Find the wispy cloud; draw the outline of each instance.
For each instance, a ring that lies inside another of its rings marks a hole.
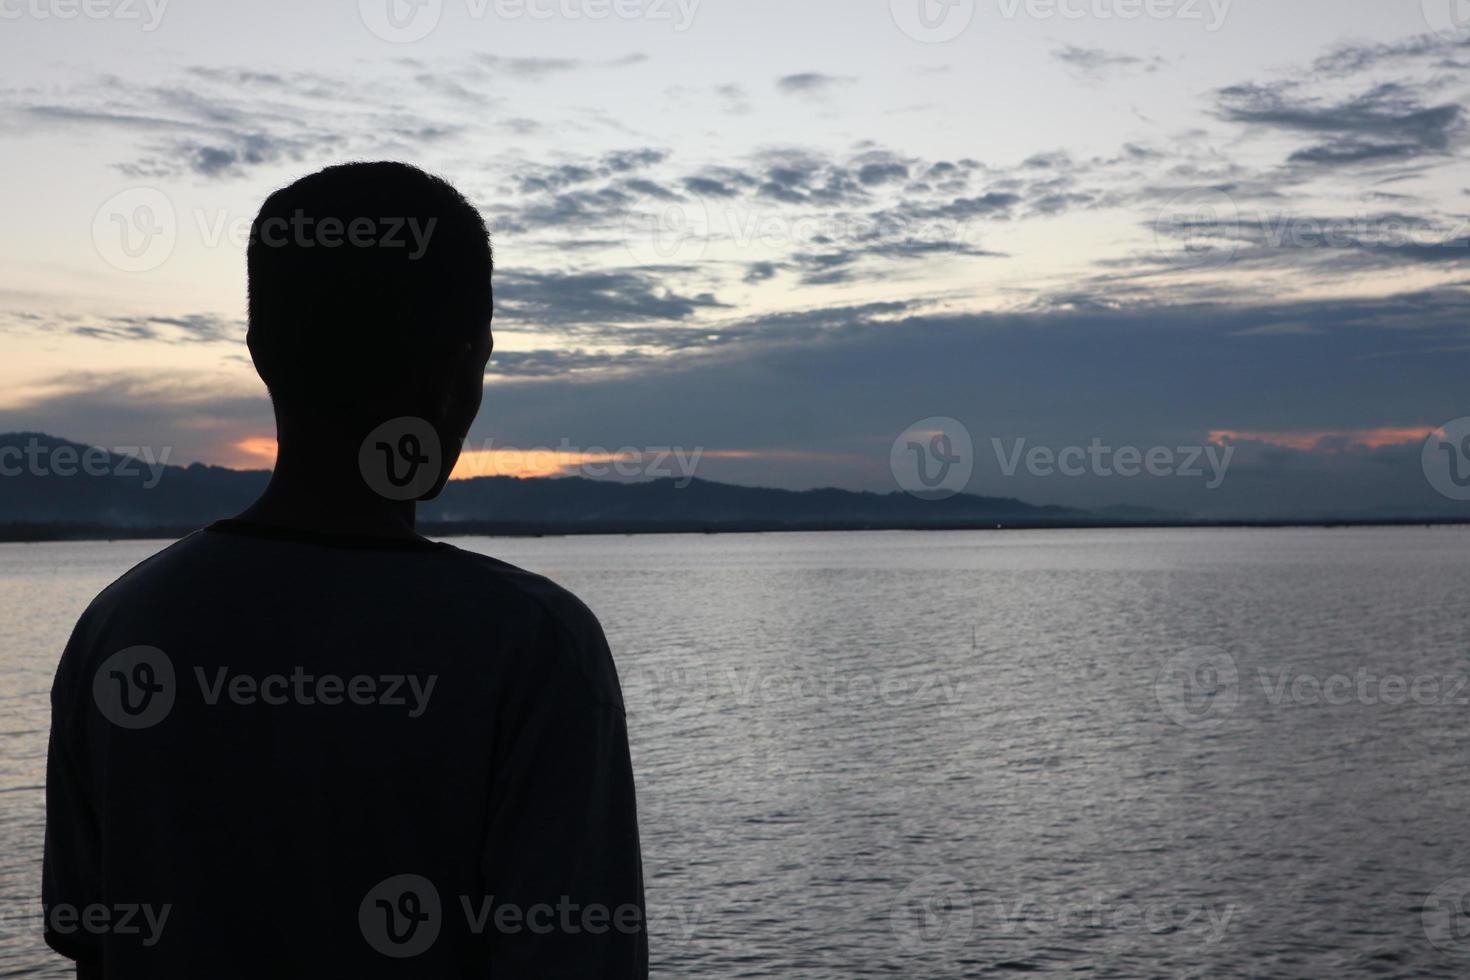
[[[1219,113],[1223,119],[1256,127],[1321,137],[1316,141],[1291,153],[1288,162],[1328,167],[1381,162],[1398,162],[1445,153],[1463,134],[1463,108],[1457,104],[1426,105],[1417,93],[1398,83],[1383,83],[1355,97],[1336,99],[1301,94],[1293,83],[1274,85],[1245,85],[1228,87],[1219,93]]]
[[[1069,45],[1052,51],[1052,57],[1059,61],[1075,76],[1089,80],[1097,80],[1137,72],[1151,73],[1167,66],[1167,62],[1159,56],[1144,57],[1114,52],[1101,48]]]
[[[854,81],[853,77],[832,75],[818,72],[801,72],[780,77],[776,83],[777,89],[786,94],[809,95],[825,94],[833,88]]]

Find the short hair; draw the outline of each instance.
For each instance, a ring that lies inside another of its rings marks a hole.
[[[373,409],[385,385],[396,385],[438,355],[461,346],[486,328],[491,318],[493,257],[489,236],[480,213],[449,183],[410,165],[394,162],[366,162],[330,166],[270,194],[253,223],[247,251],[249,349],[276,404],[357,416]]]

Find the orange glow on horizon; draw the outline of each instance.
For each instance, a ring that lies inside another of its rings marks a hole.
[[[496,476],[524,479],[581,475],[594,479],[616,476],[628,478],[651,478],[663,475],[690,476],[701,462],[711,460],[807,460],[851,461],[860,458],[841,453],[819,453],[791,450],[708,450],[698,447],[688,449],[672,447],[625,447],[615,450],[596,448],[588,450],[540,448],[522,449],[508,448],[464,449],[450,477],[454,481]],[[272,436],[248,436],[229,443],[220,465],[243,469],[273,468],[278,452],[277,440]]]
[[[628,448],[615,451],[537,448],[521,450],[516,448],[464,450],[449,479],[462,480],[493,476],[505,476],[521,479],[579,475],[588,476],[608,475],[621,465],[627,472],[619,474],[626,476],[653,475],[642,472],[648,466],[662,471],[676,466],[675,453],[683,453],[682,461],[696,463],[710,459],[749,459],[784,456],[788,454],[738,450],[668,449],[651,447],[642,449]],[[588,473],[586,468],[595,468],[598,473]]]
[[[273,436],[252,436],[238,440],[230,447],[254,462],[263,462],[273,467],[277,454],[277,442]]]
[[[1260,432],[1229,430],[1212,430],[1209,434],[1209,442],[1217,444],[1232,442],[1255,442],[1302,451],[1340,451],[1351,448],[1364,449],[1375,449],[1421,442],[1436,430],[1432,425],[1418,428],[1384,427],[1370,429],[1281,432]]]

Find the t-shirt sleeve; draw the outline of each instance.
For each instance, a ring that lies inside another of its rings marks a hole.
[[[78,926],[80,911],[102,900],[100,881],[100,826],[82,766],[82,732],[72,704],[72,668],[80,661],[79,628],[63,657],[52,692],[52,719],[48,747],[42,893],[45,942],[59,953],[79,962],[80,976],[87,976],[100,953],[95,935]]]
[[[583,609],[569,621],[549,613],[538,639],[534,675],[517,705],[507,706],[508,727],[497,750],[484,867],[491,903],[488,930],[493,975],[512,977],[644,978],[648,975],[646,915],[634,786],[623,705],[606,640],[594,617]]]

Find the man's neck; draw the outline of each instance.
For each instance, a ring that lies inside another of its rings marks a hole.
[[[302,451],[283,441],[270,482],[259,498],[237,517],[246,522],[325,533],[411,539],[419,538],[415,531],[416,509],[415,501],[390,501],[373,492],[365,483],[357,467],[354,453]]]

